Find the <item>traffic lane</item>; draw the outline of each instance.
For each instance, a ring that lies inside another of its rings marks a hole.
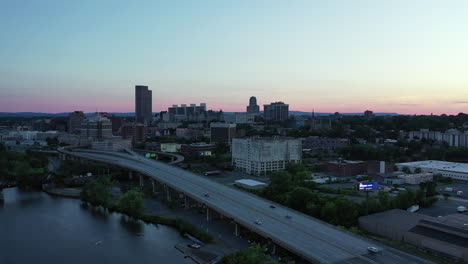
[[[144,172],[144,174],[146,174],[153,175],[151,174],[155,172],[151,170],[151,167],[150,169]],[[128,162],[124,162],[126,165],[131,167],[131,164],[128,164]],[[291,233],[292,232],[286,231],[286,232],[289,236]],[[337,253],[335,252],[334,252],[327,253],[328,257],[330,253]],[[135,169],[138,169],[139,166],[136,166]],[[326,248],[325,246],[325,249],[329,249],[328,245]],[[309,242],[311,241],[307,241],[305,242]],[[293,237],[296,238],[297,240],[297,237]],[[241,211],[243,209],[242,207]],[[330,260],[330,258],[327,259]],[[194,187],[193,185],[192,188]],[[161,176],[160,174],[159,176]],[[236,191],[238,191],[237,189]]]
[[[344,250],[342,250],[326,241],[320,241],[315,243],[311,243],[311,239],[318,239],[315,237],[304,236],[303,231],[298,229],[299,234],[296,234],[295,230],[273,221],[268,221],[267,223],[251,229],[256,230],[260,233],[264,233],[266,236],[279,241],[286,239],[291,242],[293,247],[305,256],[310,255],[306,252],[315,252],[314,255],[308,256],[323,262],[335,261],[352,256]],[[226,207],[229,207],[229,211],[234,213],[234,215],[242,216],[245,211],[245,206],[241,206],[236,203],[230,205],[226,204],[226,200],[223,196],[218,202],[215,195],[207,198],[202,195],[197,200],[202,200],[209,204],[216,203],[224,203]],[[263,218],[263,214],[260,212],[255,212],[249,211],[249,219],[245,219],[239,222],[248,221],[244,224],[251,227],[256,219]],[[137,166],[132,169],[140,171],[144,174],[151,174],[155,172],[148,168],[144,168]],[[195,185],[191,185],[186,188],[198,189],[198,192],[204,193],[205,189]],[[129,162],[123,161],[118,162],[131,168],[133,166]],[[286,247],[291,247],[291,243],[287,243]],[[110,160],[102,156],[101,155],[100,158],[104,158],[104,160]],[[270,232],[270,230],[275,230],[275,233]],[[184,180],[178,185],[184,184]],[[159,174],[160,178],[164,174]],[[317,252],[321,252],[321,254],[317,254]]]

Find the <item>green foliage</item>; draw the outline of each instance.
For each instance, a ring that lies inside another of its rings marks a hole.
[[[138,216],[142,214],[144,210],[143,199],[143,195],[138,189],[134,188],[130,190],[124,193],[124,194],[120,199],[118,203],[118,208],[122,211],[127,213],[130,215]]]
[[[33,154],[29,151],[22,153],[11,151],[7,151],[4,147],[0,147],[0,175],[11,181],[16,181],[19,186],[39,186],[45,182],[47,172],[48,158],[42,155]]]
[[[218,155],[222,155],[228,153],[230,150],[230,148],[228,144],[224,143],[216,143],[215,153]]]
[[[108,207],[111,205],[112,197],[109,190],[111,186],[118,184],[110,177],[103,176],[96,179],[91,180],[87,182],[80,194],[80,198],[85,201],[89,202],[93,204],[99,204]]]
[[[258,244],[252,244],[249,248],[235,252],[225,256],[220,262],[222,264],[260,264],[264,263],[269,260],[270,257],[265,253],[265,247]],[[276,262],[267,262],[270,263],[278,263]]]
[[[403,172],[407,174],[409,174],[411,172],[409,168],[406,166],[405,165],[402,169]]]
[[[405,157],[405,153],[403,149],[397,146],[390,145],[386,145],[377,147],[372,145],[366,144],[357,144],[353,145],[336,148],[336,152],[345,159],[360,160],[377,160],[396,161],[400,161],[401,157]]]
[[[415,168],[414,173],[418,174],[422,172],[421,168],[417,167],[419,168]]]

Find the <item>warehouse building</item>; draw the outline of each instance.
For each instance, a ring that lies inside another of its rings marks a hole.
[[[405,167],[407,167],[413,172],[418,168],[420,168],[422,172],[429,173],[433,173],[434,175],[439,174],[445,177],[449,177],[456,180],[461,180],[468,181],[468,163],[461,163],[441,161],[431,160],[421,161],[401,163],[396,163],[396,165],[400,171]]]

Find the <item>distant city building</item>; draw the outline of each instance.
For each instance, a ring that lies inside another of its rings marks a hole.
[[[150,124],[151,123],[153,118],[152,111],[152,91],[148,89],[148,86],[137,85],[136,87],[135,85],[135,106],[136,120],[137,122]]]
[[[84,113],[81,111],[75,111],[71,113],[70,113],[68,117],[68,133],[75,134],[79,134],[81,130],[81,123],[85,117]]]
[[[256,97],[252,96],[249,100],[249,105],[247,106],[247,110],[246,112],[251,114],[258,113],[259,113],[259,106],[257,105],[257,101]]]
[[[205,121],[224,121],[224,113],[221,111],[206,110],[206,103],[202,103],[198,106],[195,104],[191,104],[189,105],[183,104],[179,106],[174,104],[172,107],[169,107],[167,113],[162,113],[162,120],[166,122],[183,121],[194,121],[198,122]]]
[[[401,171],[404,167],[408,167],[413,173],[418,167],[423,173],[431,173],[435,175],[439,174],[445,177],[448,177],[453,179],[458,180],[468,181],[468,163],[462,163],[442,161],[431,160],[419,161],[413,162],[399,163],[395,164]]]
[[[124,118],[111,114],[107,116],[111,121],[112,125],[112,129],[113,133],[118,133],[123,125],[127,122],[126,121]]]
[[[236,135],[236,124],[222,123],[211,123],[210,126],[211,135],[211,139],[210,142],[213,143],[225,143],[230,145],[232,141],[232,140]]]
[[[335,148],[349,145],[349,139],[341,138],[332,138],[324,137],[312,136],[303,139],[303,147],[304,149],[317,150],[334,150]]]
[[[177,128],[176,131],[176,137],[192,140],[198,140],[204,137],[204,130],[200,129],[182,128]]]
[[[369,119],[373,118],[374,116],[374,115],[373,111],[367,110],[364,112],[364,118]]]
[[[174,153],[178,152],[181,148],[181,144],[173,143],[161,143],[160,146],[161,152]]]
[[[422,129],[419,131],[413,131],[409,132],[409,139],[412,140],[431,139],[440,142],[446,142],[449,146],[454,147],[468,147],[468,131],[462,132],[456,129],[450,129],[445,132],[441,132],[431,131],[428,129]]]
[[[254,137],[250,138],[234,138],[232,142],[232,161],[233,165],[237,170],[254,175],[265,175],[269,172],[281,170],[285,169],[288,163],[301,163],[302,159],[302,143],[300,139],[286,138],[267,138]]]
[[[121,127],[121,134],[124,139],[131,139],[133,144],[138,143],[145,141],[147,132],[146,127],[146,125],[141,123],[127,123]]]
[[[265,120],[270,121],[283,121],[288,120],[289,116],[289,105],[282,102],[276,102],[268,105],[264,105],[264,116]]]
[[[111,139],[113,137],[112,130],[112,125],[111,121],[107,118],[97,113],[97,114],[86,118],[82,121],[81,126],[81,133],[80,138],[85,145],[91,141],[99,141],[107,139]]]

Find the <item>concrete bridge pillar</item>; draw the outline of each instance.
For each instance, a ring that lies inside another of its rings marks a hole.
[[[206,219],[207,221],[211,221],[212,217],[212,213],[210,209],[207,207],[206,210]]]
[[[236,222],[235,225],[235,233],[234,231],[235,236],[239,236],[240,234],[240,228],[238,224]]]
[[[185,194],[184,197],[184,203],[185,209],[189,209],[190,207],[190,200]]]
[[[270,254],[275,255],[276,253],[276,246],[273,242],[272,247],[272,253]]]
[[[143,176],[142,174],[139,174],[139,185],[141,189],[144,185],[144,181]]]
[[[132,181],[133,175],[133,173],[130,169],[129,174],[129,181]]]
[[[164,185],[164,189],[166,193],[166,197],[167,201],[171,201],[170,189],[169,188],[165,183]]]
[[[155,182],[152,178],[151,182],[152,184],[152,192],[155,193]]]

